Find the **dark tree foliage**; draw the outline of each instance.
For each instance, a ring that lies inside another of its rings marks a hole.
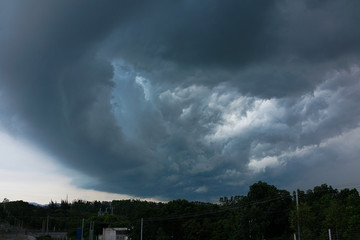
[[[150,240],[183,240],[200,239],[221,240],[225,239],[284,240],[293,239],[294,234],[298,235],[298,225],[302,239],[311,240],[328,240],[328,230],[331,229],[332,239],[339,240],[347,240],[360,239],[360,197],[357,189],[344,189],[340,191],[325,184],[306,191],[298,190],[299,204],[297,209],[295,198],[295,192],[291,195],[288,191],[279,189],[264,182],[259,182],[250,186],[248,194],[244,196],[238,195],[220,198],[219,203],[190,202],[183,199],[174,200],[166,203],[135,200],[116,200],[109,202],[75,200],[70,203],[66,201],[56,202],[51,201],[48,205],[44,206],[33,205],[22,201],[10,201],[6,199],[0,204],[0,224],[6,224],[40,232],[44,227],[45,222],[49,219],[49,231],[67,231],[69,237],[76,240],[76,230],[84,223],[84,237],[88,238],[90,225],[94,224],[94,236],[101,234],[104,227],[125,227],[129,229],[128,235],[134,240],[140,239],[141,225],[141,219],[143,219],[143,238]]]
[[[302,191],[299,191],[299,211],[294,207],[290,214],[291,225],[294,232],[297,232],[298,225],[300,228],[300,233],[303,239],[329,240],[328,231],[330,229],[332,235],[332,239],[337,239],[347,240],[359,239],[360,227],[360,201],[359,194],[356,189],[344,189],[339,192],[337,189],[334,189],[330,186],[323,184],[323,185],[314,187],[314,190],[307,190],[306,193]]]

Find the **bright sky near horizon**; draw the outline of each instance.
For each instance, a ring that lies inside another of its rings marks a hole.
[[[185,0],[179,1],[157,0],[107,0],[50,1],[34,0],[2,0],[0,7],[0,197],[45,203],[51,200],[59,201],[68,195],[69,199],[104,200],[127,198],[154,199],[163,201],[181,198],[215,202],[222,196],[246,194],[250,185],[260,180],[291,191],[296,188],[307,189],[325,183],[335,186],[360,186],[360,146],[360,27],[360,1],[314,0]]]
[[[70,202],[78,199],[90,201],[98,200],[99,201],[107,201],[123,199],[131,199],[132,197],[128,195],[116,194],[84,189],[74,186],[73,181],[76,179],[70,176],[80,174],[73,171],[72,174],[64,175],[64,172],[59,171],[62,167],[47,155],[30,145],[3,132],[0,132],[0,150],[1,154],[0,183],[0,196],[1,202],[5,197],[11,201],[20,200],[42,204],[47,204],[51,201],[58,202],[68,199]]]

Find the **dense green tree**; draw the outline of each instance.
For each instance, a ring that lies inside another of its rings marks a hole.
[[[349,240],[360,239],[360,197],[357,189],[344,189],[340,191],[324,184],[305,191],[298,191],[300,203],[297,210],[295,199],[288,191],[279,189],[264,182],[257,182],[249,187],[249,192],[246,196],[234,195],[220,198],[219,204],[199,202],[191,202],[181,199],[160,203],[136,200],[116,200],[108,202],[76,200],[71,203],[64,201],[57,203],[52,201],[46,206],[37,206],[21,201],[3,201],[0,205],[0,221],[15,226],[21,226],[28,229],[41,230],[49,218],[49,230],[58,230],[67,231],[70,237],[75,239],[76,229],[81,227],[83,218],[85,222],[84,235],[88,237],[90,224],[94,224],[95,235],[101,234],[104,227],[125,227],[129,229],[129,234],[133,240],[140,240],[141,219],[143,219],[143,228],[144,238],[149,240],[161,239],[182,240],[201,239],[214,240],[227,239],[284,240],[292,239],[299,223],[302,239],[311,240],[328,240],[328,229],[331,229],[333,240]]]

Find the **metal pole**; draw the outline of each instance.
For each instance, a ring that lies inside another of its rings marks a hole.
[[[83,236],[84,222],[84,217],[82,220],[82,226],[81,230],[82,228],[81,233],[81,240],[83,240]]]
[[[300,224],[299,211],[299,207],[298,192],[298,188],[296,191],[296,198],[297,212],[297,216],[298,222],[297,220],[298,226],[298,240],[301,240],[300,233]]]
[[[141,240],[143,240],[143,218],[141,218]]]
[[[93,240],[93,235],[94,223],[92,220],[90,223],[89,238],[89,240]]]
[[[329,236],[329,240],[332,240],[331,235],[331,229],[328,229]]]
[[[94,224],[95,222],[93,220],[92,225],[92,236],[91,240],[93,240],[94,236]]]
[[[46,230],[46,234],[48,234],[49,230],[49,216],[48,214],[47,219]]]

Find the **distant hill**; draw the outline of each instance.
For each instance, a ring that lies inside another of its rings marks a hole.
[[[34,202],[29,202],[29,204],[36,206],[45,207],[49,205],[47,204],[41,204]]]

